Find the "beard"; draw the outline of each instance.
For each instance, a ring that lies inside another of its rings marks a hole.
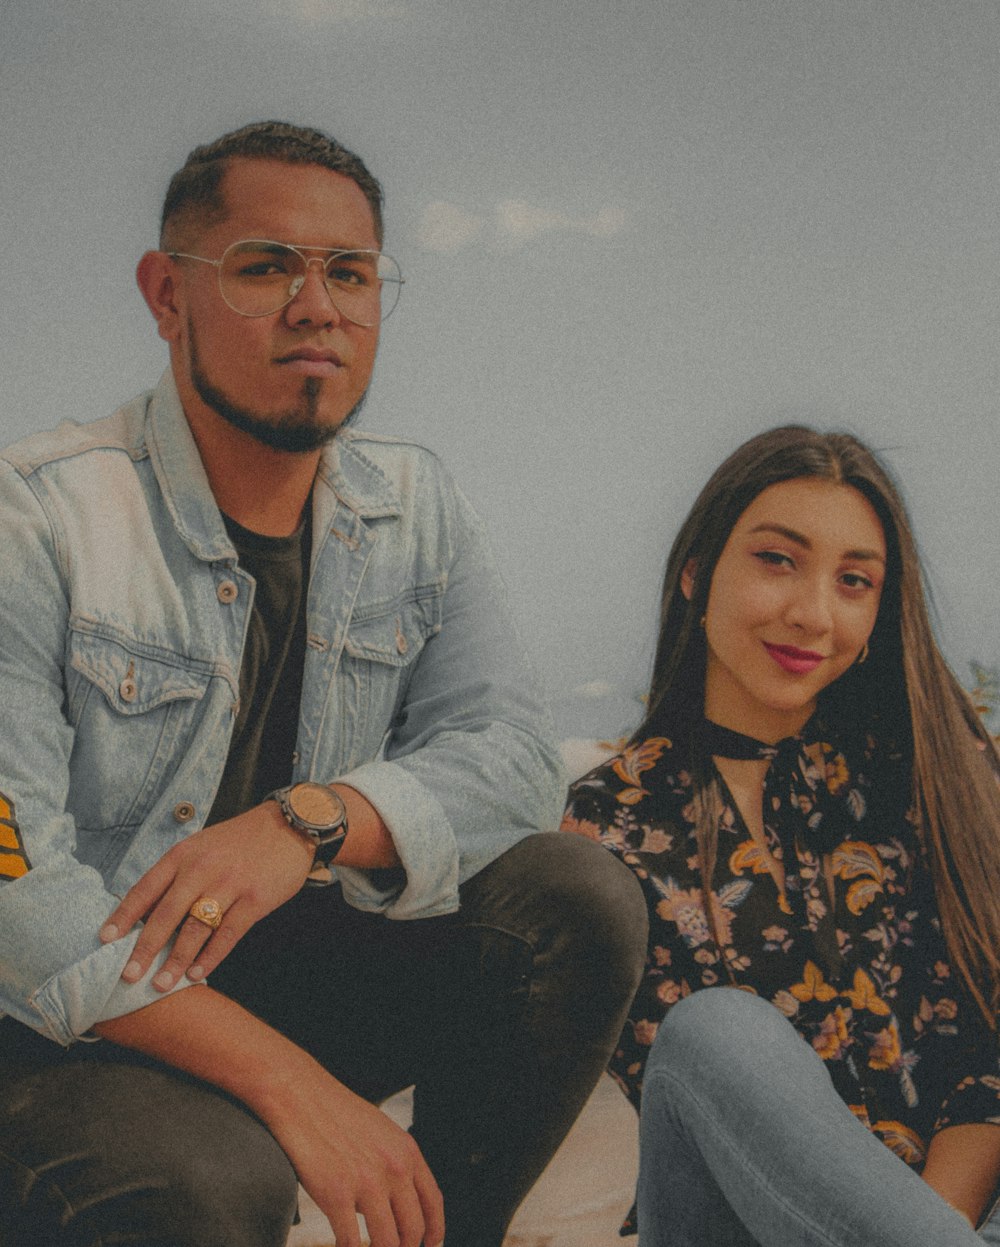
[[[191,355],[191,382],[201,400],[223,420],[271,449],[292,453],[306,453],[318,450],[331,441],[339,430],[353,423],[361,411],[367,395],[367,390],[341,422],[334,425],[321,423],[319,416],[319,400],[322,393],[323,378],[308,376],[304,378],[299,401],[295,406],[276,413],[266,413],[237,404],[209,379],[201,363],[194,327],[189,321],[189,336]]]

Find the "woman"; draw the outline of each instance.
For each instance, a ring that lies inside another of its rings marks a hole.
[[[1000,976],[1000,803],[996,750],[933,642],[911,527],[893,484],[871,453],[853,438],[788,425],[751,439],[720,466],[696,502],[669,555],[648,714],[622,753],[573,785],[563,827],[601,840],[633,869],[645,890],[651,921],[647,968],[611,1069],[642,1114],[638,1212],[642,1245],[953,1247],[1000,1240],[1000,1213],[987,1229],[1000,1176],[1000,1076],[997,1029]]]

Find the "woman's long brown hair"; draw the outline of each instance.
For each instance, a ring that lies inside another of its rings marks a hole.
[[[1000,760],[993,742],[938,648],[931,624],[919,554],[902,497],[887,470],[864,444],[849,434],[822,434],[801,425],[787,425],[767,431],[745,443],[719,467],[698,497],[671,550],[663,584],[660,627],[647,713],[631,740],[638,743],[668,719],[675,734],[690,725],[692,768],[699,790],[697,832],[707,916],[713,920],[707,895],[717,852],[717,800],[708,759],[698,757],[695,728],[704,708],[706,649],[702,620],[715,567],[739,516],[764,489],[783,481],[810,477],[854,487],[869,500],[884,527],[888,556],[885,582],[867,663],[854,666],[823,693],[820,705],[859,732],[893,742],[902,751],[910,776],[910,791],[900,794],[904,807],[909,797],[929,860],[940,918],[950,957],[990,1025],[995,1028],[1000,997]],[[681,576],[693,559],[696,568],[690,600],[682,593]]]

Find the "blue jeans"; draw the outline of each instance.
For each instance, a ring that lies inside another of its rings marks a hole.
[[[978,1233],[913,1171],[858,1121],[836,1093],[822,1061],[774,1006],[745,992],[720,987],[698,992],[674,1006],[661,1026],[649,1058],[644,1081],[640,1137],[639,1230],[642,1247],[915,1247],[982,1247],[983,1241],[1000,1244],[1000,1211]]]

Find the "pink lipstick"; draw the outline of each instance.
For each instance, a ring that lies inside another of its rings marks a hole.
[[[800,649],[794,646],[764,643],[766,649],[769,654],[782,669],[794,675],[803,675],[814,671],[824,659],[824,655],[811,651]]]

